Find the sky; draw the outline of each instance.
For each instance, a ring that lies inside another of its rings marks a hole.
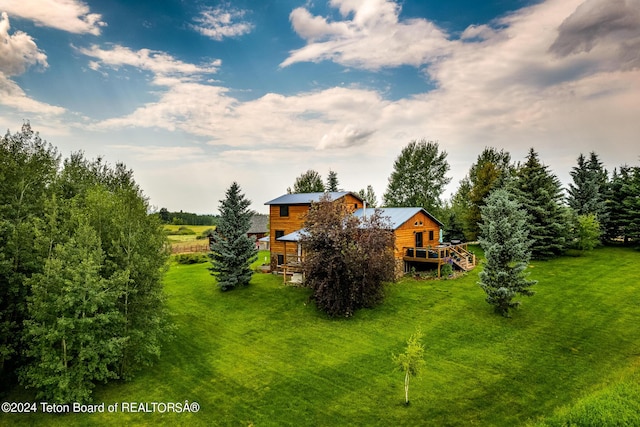
[[[341,189],[354,192],[372,185],[380,201],[397,157],[410,140],[437,140],[450,165],[451,183],[442,197],[449,198],[485,146],[509,151],[513,161],[523,161],[531,146],[565,185],[579,154],[595,151],[608,169],[640,163],[640,0],[403,0],[236,0],[232,1],[190,0],[137,1],[133,0],[0,0],[0,131],[18,132],[25,120],[65,157],[81,149],[89,159],[101,156],[109,163],[123,162],[134,171],[134,177],[155,209],[216,214],[226,190],[235,180],[258,213],[268,213],[263,203],[284,194],[300,174],[312,168],[326,178],[330,169],[337,172]]]

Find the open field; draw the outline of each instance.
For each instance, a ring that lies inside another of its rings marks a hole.
[[[640,421],[640,305],[639,252],[627,249],[603,248],[578,258],[566,257],[530,265],[531,277],[538,280],[535,296],[523,299],[522,308],[509,319],[494,315],[477,283],[477,270],[457,280],[437,281],[404,280],[389,286],[385,302],[375,309],[363,310],[350,319],[329,320],[308,303],[309,289],[282,286],[281,278],[267,274],[255,274],[251,287],[221,294],[204,264],[186,266],[172,264],[165,281],[170,309],[176,326],[175,338],[166,348],[161,360],[131,382],[98,387],[94,401],[109,404],[128,402],[199,402],[199,413],[137,413],[42,415],[0,415],[0,425],[14,424],[69,425],[238,425],[273,426],[400,425],[469,426],[560,425],[568,419],[578,419],[577,425],[638,425]],[[419,325],[424,333],[426,372],[412,383],[410,391],[411,406],[403,406],[403,374],[392,371],[391,354],[402,352],[408,337]],[[9,400],[33,401],[31,394],[18,390]],[[602,423],[599,412],[610,422]]]
[[[216,228],[213,226],[185,225],[165,225],[164,229],[168,231],[176,231],[181,227],[186,227],[195,232],[195,234],[179,235],[168,235],[167,237],[172,249],[172,253],[205,252],[208,250],[208,239],[197,239],[202,233],[212,228]]]

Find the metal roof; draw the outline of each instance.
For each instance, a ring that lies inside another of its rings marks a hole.
[[[351,194],[360,200],[360,197],[356,194],[349,192],[317,192],[313,193],[302,193],[286,194],[270,201],[266,202],[265,205],[299,205],[310,204],[313,202],[319,202],[323,195],[328,195],[332,200],[336,200],[346,195]]]
[[[423,211],[425,214],[439,225],[444,227],[444,224],[424,209],[419,207],[389,207],[385,208],[366,208],[367,215],[372,215],[376,209],[381,212],[381,216],[388,218],[394,230],[398,228],[417,213]],[[365,213],[365,209],[357,209],[353,215],[362,219]]]
[[[288,242],[299,242],[301,239],[306,233],[305,229],[300,229],[276,239],[277,241]]]

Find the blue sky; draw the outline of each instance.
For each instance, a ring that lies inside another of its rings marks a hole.
[[[259,212],[267,212],[262,203],[283,194],[299,174],[311,168],[326,176],[330,169],[336,171],[342,188],[356,191],[371,184],[381,199],[395,159],[404,145],[415,139],[436,140],[448,155],[452,179],[447,198],[486,145],[509,151],[515,161],[522,160],[532,146],[565,184],[579,154],[596,150],[608,168],[640,162],[640,0],[452,1],[409,0],[235,1],[0,0],[0,127],[17,132],[25,119],[65,156],[82,149],[88,157],[103,156],[110,164],[121,160],[134,170],[136,179],[155,207],[215,214],[225,190],[235,179]]]

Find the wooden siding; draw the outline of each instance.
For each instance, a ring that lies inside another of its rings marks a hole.
[[[438,224],[422,212],[418,212],[407,221],[394,231],[395,237],[395,257],[402,259],[404,255],[403,252],[403,247],[415,247],[415,235],[418,231],[423,233],[423,247],[437,246],[439,243],[440,228]],[[429,232],[433,230],[433,239],[429,241]]]
[[[289,216],[285,217],[280,217],[280,205],[270,205],[270,249],[272,254],[284,253],[284,242],[280,242],[276,241],[276,230],[282,230],[285,235],[301,229],[304,223],[306,215],[310,208],[310,205],[289,205]],[[295,246],[294,244],[290,244],[288,248],[289,250]]]

